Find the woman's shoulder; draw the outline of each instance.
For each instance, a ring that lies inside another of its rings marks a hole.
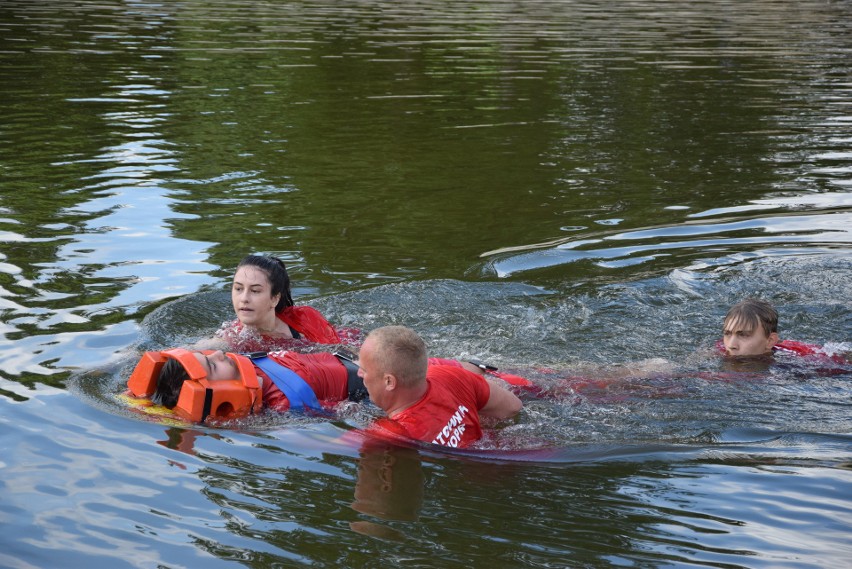
[[[336,330],[325,318],[318,310],[308,306],[292,306],[287,308],[278,314],[279,318],[284,321],[287,325],[296,330],[308,340],[313,342],[327,344],[340,343],[341,340]]]
[[[328,322],[319,310],[307,305],[302,305],[298,306],[289,306],[277,314],[278,318],[286,322],[289,320],[310,319],[320,319],[325,322]]]

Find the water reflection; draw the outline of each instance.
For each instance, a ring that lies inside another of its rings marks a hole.
[[[379,519],[403,521],[417,521],[423,501],[425,480],[421,458],[415,449],[399,447],[378,441],[365,440],[359,450],[358,471],[352,508],[357,511]],[[357,531],[367,531],[365,523],[352,527]]]
[[[720,208],[690,215],[686,218],[700,218],[787,206],[793,209],[801,209],[809,205],[826,207],[829,211],[815,215],[783,215],[733,220],[723,219],[710,223],[695,223],[688,220],[676,225],[633,230],[619,233],[589,232],[539,244],[509,247],[483,253],[482,257],[497,257],[486,264],[500,277],[505,278],[515,273],[556,266],[583,260],[590,260],[606,268],[615,268],[653,261],[660,257],[670,256],[673,249],[722,252],[743,249],[760,252],[770,246],[791,246],[799,244],[835,246],[852,244],[852,214],[842,211],[852,204],[852,198],[846,194],[833,194],[813,198],[802,197],[760,201],[751,206]],[[648,241],[648,245],[616,246],[592,249],[588,247],[620,241]],[[711,239],[695,239],[708,235]],[[725,236],[731,233],[742,236]]]
[[[329,560],[324,543],[336,543],[352,563],[368,562],[372,554],[362,550],[355,536],[367,535],[388,542],[403,541],[410,556],[456,555],[457,544],[491,543],[486,552],[468,551],[466,559],[521,556],[528,562],[549,560],[549,549],[569,553],[589,564],[613,557],[674,562],[702,557],[704,550],[691,539],[694,532],[712,531],[715,557],[735,559],[744,554],[743,549],[764,550],[766,536],[747,536],[742,527],[767,524],[772,515],[759,510],[728,510],[724,505],[708,506],[709,488],[727,482],[730,493],[740,493],[730,476],[754,491],[759,485],[760,473],[779,469],[788,473],[797,470],[796,448],[810,447],[816,441],[804,439],[780,441],[775,433],[753,431],[727,433],[720,439],[694,447],[617,446],[579,447],[564,455],[562,464],[523,464],[470,456],[449,457],[379,444],[357,444],[350,452],[330,445],[314,433],[290,434],[281,440],[237,434],[211,439],[194,455],[201,459],[195,474],[204,486],[200,493],[215,505],[230,535],[244,538],[242,543],[226,535],[218,544],[208,539],[198,545],[220,559],[233,559],[250,553],[245,544],[275,559],[311,554],[311,558]],[[797,502],[815,488],[802,480],[787,487],[786,497]],[[335,524],[322,520],[310,505],[322,500],[330,505]],[[314,460],[292,454],[293,443],[301,438],[300,448],[314,448]],[[825,540],[829,542],[842,525],[831,521]],[[827,466],[831,459],[814,453],[810,458]],[[771,524],[772,534],[785,535],[787,530]],[[778,515],[778,505],[766,501],[764,507]],[[822,491],[824,500],[837,495],[838,490]],[[810,506],[816,524],[824,515]],[[744,540],[741,547],[731,547],[730,540]]]
[[[425,479],[420,455],[417,450],[394,445],[367,437],[345,434],[341,440],[350,439],[348,443],[358,448],[357,469],[354,487],[354,499],[351,505],[353,510],[371,519],[411,522],[417,520],[423,503]],[[167,448],[197,457],[196,442],[199,437],[211,436],[223,441],[220,433],[188,428],[172,427],[165,430],[167,439],[157,442]],[[350,522],[353,531],[384,538],[391,536],[400,537],[396,532],[367,519],[360,519]],[[173,461],[176,466],[186,469],[179,461]]]

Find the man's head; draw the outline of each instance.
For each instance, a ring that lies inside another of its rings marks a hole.
[[[202,422],[210,418],[221,420],[235,418],[260,411],[262,404],[262,391],[252,360],[240,354],[217,351],[190,351],[179,347],[167,350],[144,352],[128,380],[128,393],[134,397],[150,397],[153,402],[174,410],[177,415],[185,419]]]
[[[171,409],[177,404],[179,395],[185,380],[189,379],[189,374],[179,361],[172,359],[168,359],[164,364],[157,379],[156,389],[151,397],[152,403]]]
[[[428,357],[425,342],[412,330],[402,326],[388,326],[373,330],[366,338],[360,350],[359,364],[361,368],[359,372],[373,402],[387,412],[391,412],[401,405],[413,403],[409,399],[410,395],[425,388]]]
[[[184,364],[178,359],[169,358],[163,365],[158,375],[156,389],[151,398],[154,403],[170,409],[176,406],[184,382],[191,377]],[[216,351],[207,353],[196,351],[183,356],[183,358],[192,357],[201,367],[205,373],[205,377],[208,381],[231,380],[241,380],[241,374],[235,361],[221,351]]]
[[[778,314],[774,307],[767,302],[757,299],[746,299],[731,307],[726,316],[723,323],[723,342],[728,356],[758,356],[767,354],[780,339],[777,332]]]

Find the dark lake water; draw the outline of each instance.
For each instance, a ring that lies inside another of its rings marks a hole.
[[[740,567],[846,568],[852,555],[852,365],[787,357],[760,371],[727,367],[713,351],[727,307],[746,296],[762,296],[779,307],[782,337],[825,346],[832,354],[852,351],[852,3],[836,1],[641,1],[195,2],[5,0],[0,5],[0,550],[0,567]],[[567,376],[595,380],[636,372],[610,383],[529,399],[518,420],[496,427],[479,449],[456,453],[376,445],[357,433],[376,413],[370,406],[345,405],[334,420],[272,415],[226,428],[196,427],[134,413],[116,398],[141,351],[195,342],[232,317],[228,289],[234,266],[249,251],[276,254],[288,263],[297,303],[313,305],[341,326],[409,325],[423,334],[435,356],[481,358],[552,387]]]

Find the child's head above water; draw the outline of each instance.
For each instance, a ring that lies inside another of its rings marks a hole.
[[[738,303],[730,308],[723,322],[723,341],[727,356],[760,356],[770,353],[773,347],[779,340],[777,329],[778,315],[774,307],[766,301],[750,298]]]

